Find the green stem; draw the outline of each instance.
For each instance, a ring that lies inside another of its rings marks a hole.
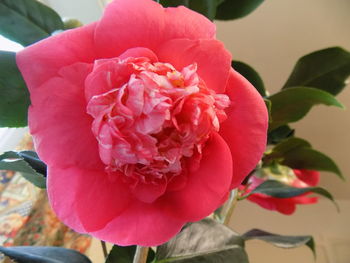
[[[227,211],[225,215],[223,224],[227,226],[228,226],[232,218],[234,210],[237,204],[239,196],[239,192],[238,189],[234,189],[231,194],[234,196],[227,201],[228,202],[230,202],[226,205],[228,205],[228,207]]]
[[[134,258],[133,263],[145,263],[147,262],[147,258],[149,249],[150,248],[146,247],[137,246],[136,252]]]
[[[108,255],[106,244],[105,242],[101,240],[101,244],[103,252],[105,259],[109,256]]]

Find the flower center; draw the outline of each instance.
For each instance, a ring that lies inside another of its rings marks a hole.
[[[90,76],[97,78],[103,76],[104,86],[99,88],[99,94],[91,97],[88,103],[87,112],[94,118],[92,130],[99,143],[99,151],[101,159],[109,172],[120,171],[126,176],[146,183],[173,177],[181,174],[186,167],[186,160],[200,155],[206,141],[212,132],[219,130],[220,123],[226,119],[225,109],[230,103],[228,96],[216,93],[206,87],[205,83],[198,77],[196,64],[192,64],[178,71],[171,64],[158,62],[152,63],[146,58],[130,58],[123,60],[117,58],[98,62],[101,66],[94,69]],[[104,62],[110,66],[103,67]]]

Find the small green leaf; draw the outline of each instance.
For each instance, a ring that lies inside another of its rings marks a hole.
[[[282,248],[296,248],[305,245],[311,249],[315,257],[316,255],[315,247],[314,242],[314,240],[312,236],[288,236],[275,234],[267,232],[262,230],[256,229],[252,229],[241,236],[246,240],[250,240],[255,239],[264,241],[269,243],[277,247]]]
[[[287,124],[291,122],[295,122],[301,119],[309,112],[312,107],[316,105],[321,104],[329,106],[335,106],[340,108],[344,108],[343,106],[334,96],[327,92],[318,89],[306,87],[295,87],[293,88],[285,89],[273,95],[268,98],[272,104],[271,115],[272,119],[269,126],[269,130],[271,131],[283,125]]]
[[[199,222],[188,224],[177,236],[167,243],[157,248],[156,257],[156,263],[162,263],[170,262],[177,263],[248,263],[247,255],[244,249],[244,242],[242,238],[225,226],[207,218]]]
[[[344,180],[344,178],[340,170],[336,164],[331,158],[324,154],[311,148],[299,148],[293,151],[289,151],[288,153],[284,154],[282,164],[290,167],[296,169],[303,169],[323,171],[333,172],[334,173]]]
[[[32,183],[36,186],[40,188],[46,188],[46,179],[43,175],[39,173],[34,169],[33,169],[29,163],[25,161],[23,156],[22,157],[20,153],[14,152],[5,152],[4,154],[0,155],[0,170],[10,170],[18,172],[20,172],[23,177]],[[27,156],[29,155],[28,152],[24,152],[27,157],[24,158],[30,158]],[[30,162],[34,162],[33,158]]]
[[[338,205],[336,204],[334,199],[332,195],[328,191],[323,188],[319,187],[311,187],[299,188],[290,186],[282,183],[276,180],[267,180],[258,186],[248,194],[240,198],[244,199],[253,194],[259,193],[262,194],[277,198],[290,198],[302,195],[310,192],[318,194],[332,201],[335,205],[339,211]]]
[[[160,0],[160,3],[165,7],[173,7],[181,5],[185,6],[193,10],[202,14],[211,20],[215,19],[216,12],[218,5],[224,1],[225,0]]]
[[[64,26],[62,21],[58,14],[53,10],[45,5],[35,0],[0,0],[0,34],[8,38],[25,46],[32,44],[51,35],[51,33],[57,30],[62,30]]]
[[[13,52],[0,51],[0,92],[1,96],[0,103],[0,127],[23,127],[27,125],[27,114],[30,103],[29,93],[27,89],[21,74],[18,69],[16,63],[16,54]]]
[[[29,246],[19,246],[15,247],[0,247],[0,252],[4,254],[10,258],[18,263],[78,263],[93,263],[86,256],[82,254],[77,251],[60,247],[51,247]]]
[[[294,135],[295,131],[296,130],[291,129],[288,125],[284,125],[282,126],[281,126],[268,133],[268,144],[277,144],[282,141]],[[272,105],[271,106],[272,108]]]
[[[241,18],[251,13],[252,12],[260,5],[265,1],[263,0],[225,0],[223,3],[218,6],[217,11],[215,18],[215,19],[220,20],[231,20]]]
[[[341,178],[344,179],[340,170],[336,164],[331,158],[320,152],[311,148],[311,144],[308,142],[302,139],[294,137],[290,137],[276,145],[272,150],[263,157],[263,161],[264,165],[268,165],[273,162],[276,161],[283,165],[287,166],[294,169],[303,169],[312,170],[333,172]]]
[[[305,140],[300,138],[295,137],[291,137],[287,139],[276,145],[273,149],[273,151],[271,155],[277,155],[277,157],[282,157],[289,152],[302,147],[311,147],[311,144]]]
[[[136,250],[136,246],[132,246],[122,247],[115,245],[114,245],[107,258],[105,262],[106,263],[132,263],[133,261]]]
[[[328,92],[336,96],[346,85],[346,80],[350,74],[350,53],[347,51],[339,47],[333,47],[311,53],[299,59],[294,68],[289,78],[283,88],[288,88],[296,86],[305,86],[317,88]]]
[[[265,97],[267,95],[266,92],[266,90],[263,81],[258,73],[250,66],[249,65],[239,61],[232,61],[232,67],[249,81],[257,90],[261,95],[261,96]]]

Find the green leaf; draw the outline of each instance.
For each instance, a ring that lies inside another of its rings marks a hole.
[[[329,106],[335,106],[341,108],[345,108],[334,96],[327,92],[318,89],[306,87],[295,87],[293,88],[285,89],[267,98],[272,102],[271,117],[272,119],[269,126],[269,130],[271,131],[281,126],[291,122],[295,122],[301,119],[309,112],[312,107],[316,105],[321,104]]]
[[[294,135],[295,131],[296,130],[291,129],[288,125],[283,125],[273,130],[268,133],[268,144],[277,144],[282,141]]]
[[[323,171],[333,172],[341,178],[344,179],[344,178],[340,170],[336,164],[331,158],[324,154],[311,148],[299,148],[284,154],[282,164],[290,167],[296,169],[303,169]]]
[[[277,156],[282,157],[289,152],[302,147],[311,147],[311,144],[305,140],[300,138],[295,137],[291,137],[276,145],[273,149],[272,155],[275,153]]]
[[[250,195],[258,193],[267,195],[272,197],[279,198],[290,198],[302,195],[310,192],[318,194],[332,201],[336,206],[339,212],[339,209],[333,197],[326,189],[319,187],[311,187],[299,188],[290,186],[282,183],[276,180],[267,180],[258,186],[248,194],[242,197],[241,199],[244,199]]]
[[[29,165],[30,164],[23,159],[25,158],[21,156],[21,153],[13,152],[5,152],[4,154],[0,155],[0,170],[10,170],[18,172],[20,172],[23,177],[32,183],[36,186],[40,188],[46,188],[46,179],[43,175],[39,173]],[[28,156],[28,152],[24,152],[24,154]],[[33,158],[31,161],[33,162]],[[30,157],[25,157],[28,158]]]
[[[19,71],[16,64],[16,54],[12,52],[0,51],[0,92],[1,96],[0,103],[0,127],[23,127],[27,125],[27,116],[28,108],[30,104],[29,93],[20,72]]]
[[[177,236],[167,243],[158,247],[156,254],[156,262],[159,263],[171,262],[178,263],[248,263],[247,255],[244,249],[244,240],[230,229],[225,226],[207,218],[199,222],[188,224]]]
[[[107,258],[105,262],[106,263],[132,263],[136,250],[136,246],[132,246],[122,247],[115,245],[114,245]]]
[[[311,249],[315,257],[316,255],[315,247],[314,242],[314,240],[312,236],[292,236],[280,235],[267,232],[262,230],[256,229],[252,229],[241,236],[246,240],[250,240],[255,239],[264,241],[269,243],[277,247],[282,248],[296,248],[305,245]]]
[[[16,247],[0,247],[0,252],[4,254],[10,258],[18,263],[68,263],[66,262],[73,263],[92,263],[86,256],[82,254],[77,251],[60,247],[51,247],[29,246],[20,246]]]
[[[225,0],[160,0],[160,3],[165,7],[173,7],[181,5],[185,6],[193,10],[202,14],[211,20],[215,19],[216,12],[218,5],[224,1]]]
[[[322,153],[311,148],[311,144],[308,142],[302,139],[294,137],[290,137],[276,145],[270,152],[263,157],[263,161],[264,165],[268,165],[273,162],[276,161],[284,165],[294,169],[303,169],[312,170],[333,172],[341,178],[344,179],[340,170],[334,161],[329,157]]]
[[[232,67],[238,72],[246,78],[257,90],[261,95],[261,96],[265,97],[267,95],[263,81],[257,72],[250,66],[249,65],[239,61],[232,61]]]
[[[215,19],[220,20],[231,20],[241,18],[251,13],[252,12],[260,5],[265,1],[263,0],[225,0],[223,3],[218,6],[216,14]]]
[[[350,53],[347,51],[339,47],[333,47],[311,53],[299,59],[294,68],[289,78],[283,88],[288,88],[296,86],[305,86],[317,88],[328,92],[336,96],[346,85],[346,80],[350,74]]]
[[[63,23],[59,15],[54,10],[35,0],[0,0],[0,34],[8,38],[25,46],[32,44],[51,35],[51,33],[57,30],[62,30],[64,27]]]

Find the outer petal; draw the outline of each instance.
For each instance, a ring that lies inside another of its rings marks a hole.
[[[109,222],[123,211],[125,210],[130,201],[128,189],[121,181],[116,178],[112,181],[103,170],[86,170],[75,167],[61,168],[55,166],[49,167],[48,180],[48,187],[49,199],[52,206],[58,217],[66,224],[76,231],[85,233],[101,229]]]
[[[50,166],[59,164],[62,167],[72,165],[80,167],[88,167],[96,169],[103,167],[98,152],[98,143],[91,130],[92,117],[86,113],[86,105],[84,93],[84,81],[91,68],[89,64],[78,63],[74,65],[61,69],[60,76],[52,78],[31,92],[31,99],[32,105],[29,111],[29,125],[32,136],[33,135],[36,148],[41,159]]]
[[[161,5],[149,0],[116,0],[107,6],[104,15],[97,28],[95,37],[97,45],[99,49],[99,55],[103,57],[114,57],[118,56],[128,48],[137,47],[145,47],[154,50],[162,43],[171,39],[180,38],[197,39],[204,38],[213,38],[215,35],[215,25],[203,16],[184,7],[172,8],[164,9]]]
[[[302,169],[303,170],[294,169],[293,170],[295,174],[298,178],[299,179],[304,182],[310,186],[317,186],[320,180],[320,173],[317,171],[312,170],[308,170]]]
[[[17,64],[22,74],[31,93],[41,86],[44,82],[57,75],[58,71],[63,67],[79,62],[84,62],[91,63],[95,57],[94,34],[96,23],[95,23],[72,30],[69,30],[52,37],[43,40],[28,47],[17,54]]]
[[[158,57],[161,62],[167,62],[172,64],[176,68],[180,70],[184,67],[197,62],[198,68],[198,73],[201,79],[205,81],[207,87],[219,93],[224,93],[231,66],[231,54],[227,51],[222,43],[214,39],[204,40],[174,39],[176,40],[171,40],[163,44],[157,51]]]
[[[111,243],[113,243],[124,246],[133,245],[137,244],[143,246],[156,246],[166,242],[180,231],[185,222],[177,219],[165,213],[162,207],[154,203],[152,204],[148,204],[135,200],[131,204],[127,210],[122,214],[109,223],[106,227],[99,231],[91,233],[96,237]]]
[[[232,70],[227,85],[226,94],[230,97],[231,105],[226,111],[228,119],[220,125],[220,134],[229,146],[232,154],[233,162],[233,175],[231,189],[239,186],[242,181],[255,167],[258,162],[261,158],[266,146],[268,122],[268,115],[266,107],[260,95],[250,83],[238,73]]]
[[[164,206],[164,209],[167,209],[169,214],[186,221],[196,221],[201,219],[213,212],[216,208],[222,204],[222,200],[227,197],[227,196],[232,178],[232,159],[230,150],[222,138],[218,134],[214,134],[208,142],[204,149],[202,158],[199,169],[194,172],[190,172],[186,186],[182,190],[167,193],[161,201]]]

